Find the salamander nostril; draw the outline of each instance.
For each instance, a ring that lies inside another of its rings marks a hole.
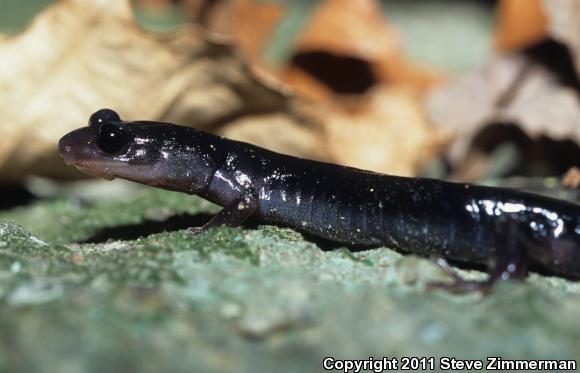
[[[59,140],[58,145],[58,151],[61,156],[65,154],[65,153],[69,153],[71,149],[71,146],[67,144],[66,137],[68,136],[65,136]]]

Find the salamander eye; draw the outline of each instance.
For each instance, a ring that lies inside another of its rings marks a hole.
[[[102,109],[92,114],[89,120],[89,126],[94,128],[96,126],[103,123],[110,122],[119,121],[121,120],[118,114],[114,111],[110,109]]]
[[[99,127],[98,135],[96,141],[97,146],[103,151],[107,153],[112,155],[119,154],[123,153],[129,143],[130,139],[130,135],[127,130],[123,129],[121,126],[109,123],[105,123]]]

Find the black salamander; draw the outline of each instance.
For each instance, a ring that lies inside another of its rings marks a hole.
[[[223,207],[206,225],[188,229],[193,235],[221,225],[239,226],[252,216],[266,223],[293,227],[314,235],[349,245],[375,247],[383,245],[422,255],[442,257],[469,263],[490,264],[490,277],[486,282],[478,283],[457,280],[452,288],[456,290],[488,289],[497,281],[524,277],[531,262],[555,274],[570,277],[580,277],[580,206],[564,201],[508,189],[448,182],[431,179],[398,177],[280,154],[246,143],[234,141],[187,127],[165,123],[140,121],[123,122],[113,110],[103,109],[91,115],[88,127],[78,129],[64,136],[59,143],[59,151],[66,163],[88,173],[108,179],[118,177],[157,187],[198,195]]]

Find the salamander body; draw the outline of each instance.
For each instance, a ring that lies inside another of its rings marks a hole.
[[[109,179],[119,177],[157,187],[198,195],[224,208],[203,227],[189,229],[194,234],[219,225],[239,226],[252,216],[266,223],[293,227],[311,234],[349,245],[374,247],[384,245],[408,252],[437,256],[469,263],[492,263],[489,284],[499,279],[520,278],[525,275],[529,262],[542,266],[555,274],[575,277],[580,276],[580,206],[568,202],[509,189],[454,183],[431,179],[398,177],[280,154],[246,143],[234,141],[187,127],[165,123],[140,121],[124,122],[112,110],[104,109],[93,114],[88,126],[69,133],[59,141],[59,150],[65,162],[91,174]]]

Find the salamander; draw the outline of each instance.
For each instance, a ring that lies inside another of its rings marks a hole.
[[[569,202],[511,189],[457,183],[433,179],[392,176],[369,171],[285,155],[246,143],[232,140],[184,126],[150,121],[122,121],[116,112],[103,108],[92,115],[87,126],[70,132],[59,141],[59,152],[66,163],[90,174],[108,179],[119,177],[152,186],[197,195],[223,207],[210,221],[201,227],[188,228],[190,233],[197,234],[218,226],[240,226],[252,216],[265,223],[290,227],[349,246],[370,247],[386,246],[406,252],[489,266],[489,279],[478,283],[457,280],[453,287],[457,289],[489,289],[497,280],[523,279],[531,263],[557,275],[580,278],[580,206]]]

